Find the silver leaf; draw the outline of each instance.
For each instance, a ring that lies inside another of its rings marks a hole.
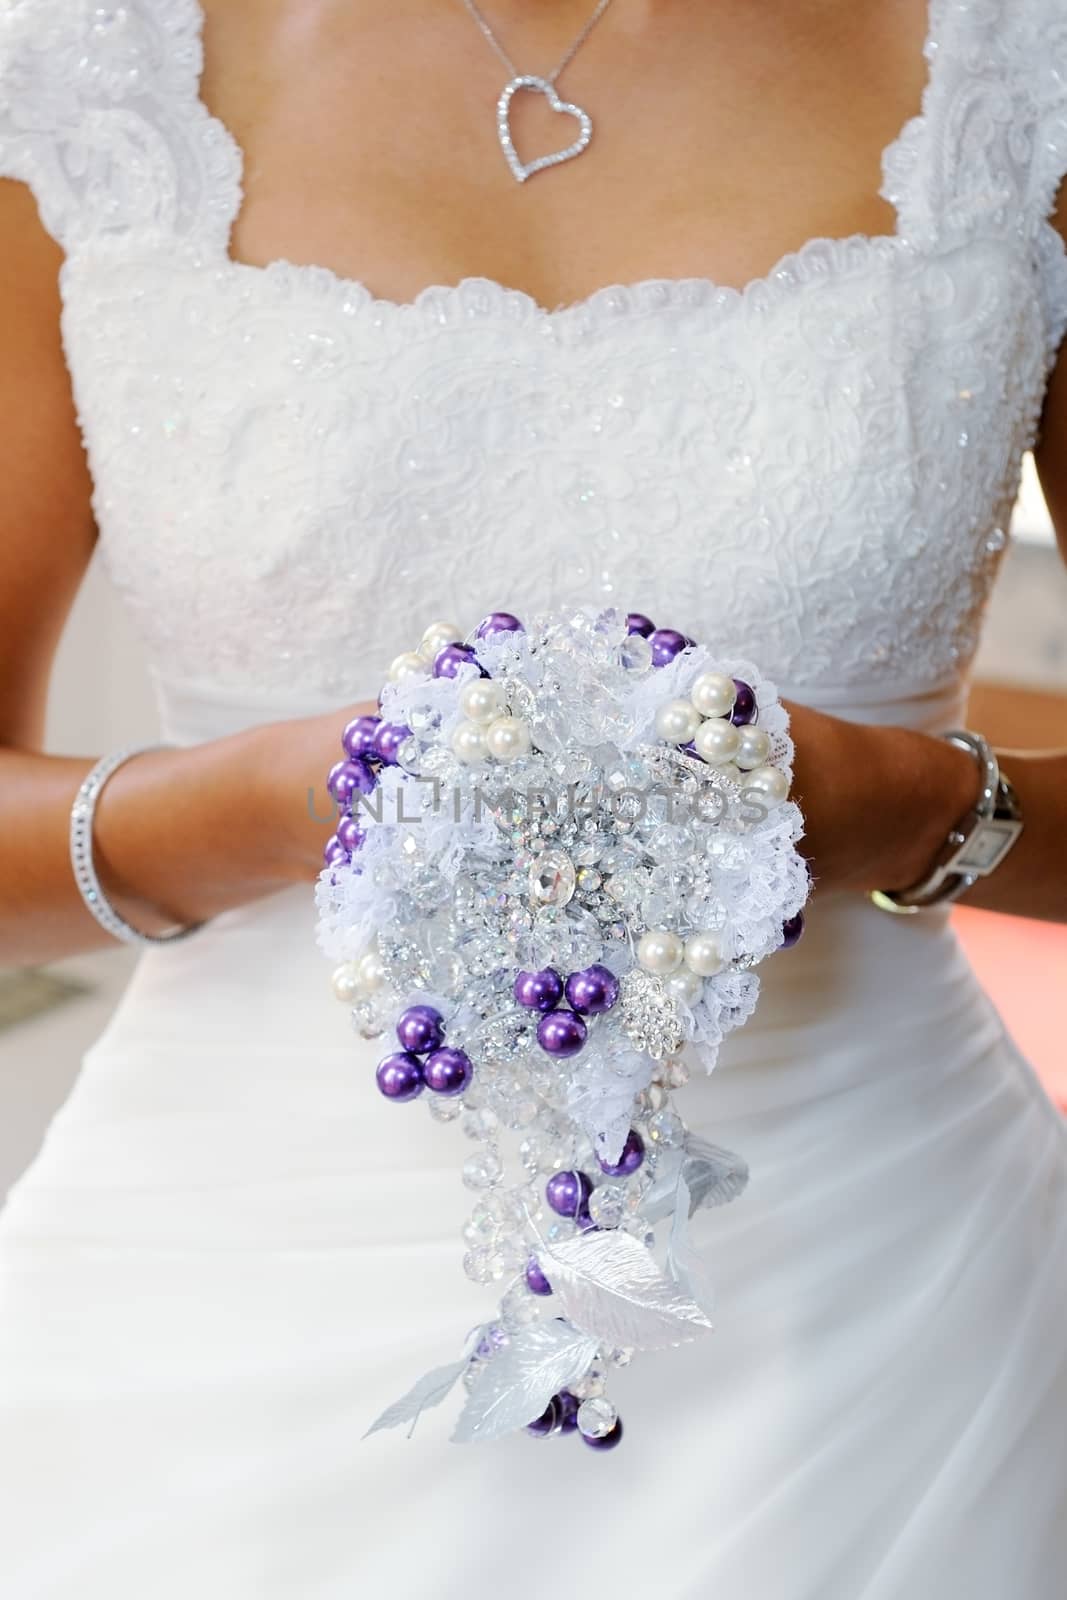
[[[691,1195],[689,1215],[693,1215],[697,1209],[708,1208],[728,1203],[741,1195],[748,1183],[749,1169],[745,1159],[690,1133],[686,1140],[682,1173]]]
[[[604,1345],[648,1350],[673,1346],[691,1340],[712,1328],[705,1311],[663,1274],[646,1246],[625,1232],[591,1230],[537,1249],[539,1263],[551,1283],[557,1304],[565,1316]]]
[[[689,1212],[690,1217],[698,1210],[726,1204],[740,1196],[749,1181],[749,1169],[743,1158],[693,1134],[686,1137],[684,1150],[667,1152],[660,1156],[654,1181],[642,1200],[642,1213],[653,1223],[673,1213],[679,1175],[684,1175],[690,1193]]]
[[[538,1418],[556,1393],[585,1375],[597,1351],[597,1340],[560,1319],[530,1325],[512,1335],[509,1343],[491,1358],[472,1387],[452,1434],[453,1443],[476,1442],[498,1438]]]
[[[704,1263],[694,1247],[689,1228],[690,1215],[690,1192],[684,1176],[679,1174],[676,1203],[667,1248],[667,1269],[679,1287],[710,1315],[713,1302],[713,1291],[710,1278]]]
[[[378,1430],[394,1428],[410,1422],[408,1437],[412,1435],[421,1412],[439,1404],[445,1399],[468,1366],[470,1356],[485,1330],[481,1324],[468,1335],[463,1355],[458,1361],[432,1369],[421,1377],[406,1394],[386,1408],[364,1433],[363,1439]]]

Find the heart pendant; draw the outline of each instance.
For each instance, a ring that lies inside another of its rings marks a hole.
[[[516,180],[521,183],[540,170],[570,160],[584,151],[590,142],[592,134],[592,123],[587,113],[579,107],[561,100],[552,83],[541,77],[533,75],[519,75],[510,80],[500,95],[497,108],[497,129],[500,143],[509,166]],[[557,152],[524,163],[519,159],[511,136],[510,119],[510,105],[515,94],[523,89],[543,94],[553,111],[572,117],[578,122],[578,135],[572,144]]]

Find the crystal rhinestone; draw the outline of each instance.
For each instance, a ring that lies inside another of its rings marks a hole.
[[[626,1212],[627,1192],[623,1185],[616,1184],[604,1184],[593,1190],[589,1198],[588,1207],[593,1220],[599,1227],[608,1229],[615,1228],[621,1223]]]
[[[601,1395],[584,1399],[578,1410],[577,1417],[579,1431],[584,1435],[591,1438],[602,1438],[611,1432],[617,1420],[617,1411],[612,1403]]]
[[[466,1136],[475,1141],[485,1141],[494,1137],[499,1125],[498,1118],[491,1109],[484,1108],[476,1110],[465,1109],[462,1114],[461,1127]]]
[[[431,1094],[427,1098],[430,1114],[433,1119],[440,1122],[450,1122],[460,1115],[462,1108],[461,1103],[453,1098]]]
[[[498,1228],[498,1220],[484,1202],[479,1201],[474,1207],[468,1220],[463,1229],[463,1235],[466,1242],[473,1247],[481,1247],[495,1238]]]
[[[470,1157],[463,1163],[462,1180],[465,1186],[475,1190],[487,1188],[499,1180],[503,1171],[502,1161],[495,1151],[488,1149]]]
[[[576,877],[573,861],[560,850],[546,850],[535,859],[530,869],[530,899],[538,906],[566,906],[574,893],[574,881]]]
[[[685,1124],[671,1109],[665,1108],[651,1116],[647,1125],[649,1139],[660,1146],[675,1147],[681,1144],[685,1136]]]
[[[652,666],[652,648],[647,639],[638,632],[628,636],[619,647],[619,657],[621,664],[626,670],[636,674],[648,672]]]
[[[523,1281],[516,1285],[505,1294],[501,1302],[501,1319],[505,1327],[510,1331],[516,1331],[538,1320],[540,1313],[538,1297],[532,1294]]]
[[[600,1363],[596,1362],[590,1367],[585,1376],[569,1385],[571,1392],[580,1400],[602,1396],[606,1386],[604,1368]]]
[[[473,1282],[481,1284],[489,1282],[491,1278],[488,1254],[483,1250],[470,1250],[463,1256],[463,1269],[465,1273]]]

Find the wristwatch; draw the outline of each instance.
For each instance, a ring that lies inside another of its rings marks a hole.
[[[942,737],[971,754],[981,769],[982,789],[974,806],[951,831],[932,870],[923,881],[905,890],[871,890],[868,897],[882,910],[896,914],[910,914],[957,898],[998,867],[1021,834],[1023,826],[1020,804],[1011,783],[1001,773],[996,755],[982,735],[966,730],[952,730]]]

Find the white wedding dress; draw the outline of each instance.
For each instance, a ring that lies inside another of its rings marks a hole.
[[[191,941],[147,953],[0,1225],[0,1590],[5,1600],[458,1600],[604,1592],[692,1600],[1062,1600],[1067,1579],[1067,1130],[973,977],[942,914],[891,920],[856,896],[818,895],[798,948],[767,962],[759,1011],[682,1101],[689,1122],[751,1161],[748,1193],[695,1225],[717,1292],[717,1332],[706,1341],[638,1361],[612,1381],[628,1434],[612,1454],[520,1436],[480,1447],[447,1442],[457,1399],[405,1431],[360,1438],[371,1419],[427,1368],[448,1360],[497,1299],[462,1276],[462,1134],[379,1097],[372,1076],[381,1049],[354,1036],[315,944],[311,890],[295,889],[218,918]],[[1067,254],[1047,219],[1067,160],[1067,16],[1060,0],[931,0],[924,107],[885,152],[883,192],[899,213],[893,236],[812,240],[740,291],[699,279],[609,287],[558,311],[481,278],[394,304],[321,266],[233,264],[226,247],[241,195],[241,152],[198,98],[201,16],[196,0],[6,0],[0,13],[0,172],[32,185],[46,226],[64,246],[63,327],[107,567],[148,644],[166,738],[183,744],[373,694],[388,661],[432,620],[600,596],[760,662],[789,695],[850,718],[939,730],[963,718],[967,670],[1067,310]]]

